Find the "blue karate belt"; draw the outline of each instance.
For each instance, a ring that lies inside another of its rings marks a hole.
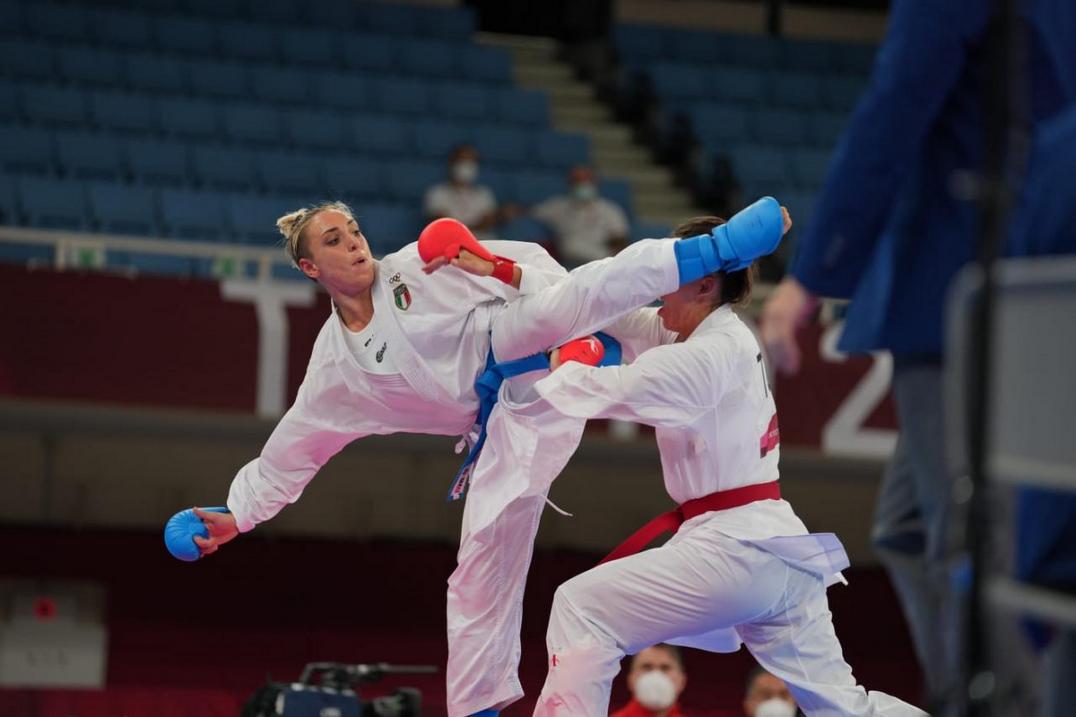
[[[497,402],[500,387],[504,380],[537,370],[548,370],[550,365],[548,353],[538,353],[523,358],[501,362],[496,361],[491,348],[487,360],[486,368],[475,382],[475,389],[480,401],[479,413],[475,425],[479,426],[479,435],[452,483],[447,498],[448,502],[458,500],[465,496],[469,480],[486,438],[486,428],[488,420]],[[620,343],[612,337],[601,332],[593,334],[603,343],[604,353],[600,366],[612,366],[621,364],[622,352]]]

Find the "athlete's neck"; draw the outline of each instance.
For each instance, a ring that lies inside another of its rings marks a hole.
[[[370,288],[358,294],[350,295],[333,292],[331,295],[337,314],[344,325],[350,330],[354,332],[362,331],[372,320],[374,313],[374,307]]]

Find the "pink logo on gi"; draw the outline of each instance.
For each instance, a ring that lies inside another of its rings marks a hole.
[[[760,439],[760,458],[765,456],[779,445],[779,432],[777,415],[774,414],[766,431]]]

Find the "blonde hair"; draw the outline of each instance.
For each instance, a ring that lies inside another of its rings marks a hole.
[[[310,258],[306,247],[303,242],[303,233],[310,220],[320,213],[327,210],[339,211],[354,220],[354,215],[351,209],[346,203],[339,201],[325,201],[320,203],[296,210],[282,216],[276,221],[276,225],[283,237],[283,242],[285,250],[295,267],[299,269],[299,262],[301,258]]]

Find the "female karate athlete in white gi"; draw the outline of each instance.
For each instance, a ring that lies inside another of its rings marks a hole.
[[[315,341],[307,372],[293,406],[284,415],[257,459],[244,466],[233,480],[227,502],[230,513],[196,512],[209,528],[209,539],[194,539],[205,555],[296,501],[321,466],[351,441],[366,435],[404,432],[464,436],[472,430],[478,407],[474,381],[484,370],[490,348],[499,362],[524,357],[596,331],[713,266],[748,261],[775,248],[781,236],[781,210],[771,198],[740,214],[742,232],[703,237],[685,252],[681,242],[644,239],[612,258],[591,263],[568,274],[535,244],[487,241],[483,246],[515,261],[515,266],[489,262],[465,251],[449,267],[431,274],[446,262],[439,258],[424,266],[414,243],[375,262],[351,210],[339,203],[294,212],[278,221],[294,264],[328,291],[335,306]],[[488,438],[471,477],[457,568],[450,579],[448,607],[448,702],[451,717],[504,707],[523,695],[517,675],[522,594],[544,493],[576,449],[585,422],[549,411],[527,390],[540,375],[528,374],[506,381],[487,425]]]
[[[667,491],[681,508],[654,521],[596,567],[564,583],[556,592],[547,637],[549,672],[535,715],[607,715],[611,684],[623,656],[663,641],[726,652],[745,644],[763,668],[786,682],[807,716],[926,715],[920,710],[885,694],[866,691],[856,683],[834,632],[824,590],[849,562],[835,535],[810,535],[777,488],[779,448],[775,404],[766,379],[760,348],[753,334],[730,308],[750,289],[746,270],[703,277],[664,297],[663,307],[634,312],[616,326],[626,354],[641,352],[630,365],[593,368],[552,358],[553,372],[535,384],[535,389],[555,410],[577,418],[617,418],[655,426]],[[707,231],[721,220],[701,217],[677,229],[679,237]],[[680,529],[664,546],[638,553],[657,533]]]

